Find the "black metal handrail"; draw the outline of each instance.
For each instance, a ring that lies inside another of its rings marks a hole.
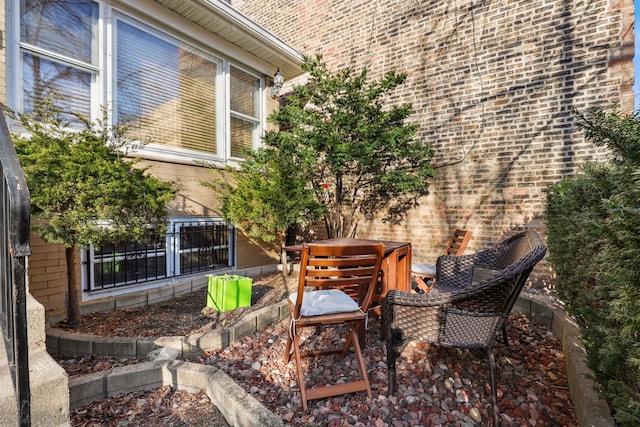
[[[0,188],[0,201],[1,205],[0,220],[0,291],[2,295],[0,303],[0,321],[18,406],[18,414],[20,426],[31,426],[31,399],[29,375],[26,297],[26,258],[31,252],[29,243],[30,223],[30,196],[4,116],[0,111],[0,166],[2,170],[2,184]]]

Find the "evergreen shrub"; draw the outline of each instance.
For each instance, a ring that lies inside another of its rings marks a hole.
[[[624,116],[614,110],[607,112],[600,109],[593,109],[583,114],[577,113],[577,123],[583,130],[588,140],[606,149],[610,156],[608,162],[588,164],[575,176],[565,178],[548,189],[546,212],[548,227],[547,241],[550,261],[557,274],[557,292],[569,311],[582,326],[582,335],[587,351],[587,363],[594,373],[601,395],[607,400],[617,424],[623,426],[640,426],[640,121],[638,116]]]

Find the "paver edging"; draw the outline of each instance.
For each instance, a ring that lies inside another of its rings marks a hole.
[[[69,357],[89,356],[94,354],[118,357],[135,358],[149,357],[150,353],[165,348],[171,348],[177,350],[176,358],[189,359],[199,356],[204,351],[213,351],[227,347],[234,341],[256,332],[274,322],[284,319],[289,313],[286,301],[281,301],[275,304],[253,311],[238,321],[224,328],[186,336],[174,336],[154,338],[108,337],[70,332],[50,327],[46,328],[46,346],[49,353]]]

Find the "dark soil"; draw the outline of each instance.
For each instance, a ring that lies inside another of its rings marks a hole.
[[[251,306],[224,312],[219,312],[212,308],[207,307],[207,289],[205,288],[193,293],[187,294],[176,299],[148,306],[121,310],[109,313],[94,313],[82,316],[80,326],[72,329],[66,322],[59,323],[54,327],[72,332],[114,337],[145,337],[184,336],[219,328],[230,324],[240,319],[247,313],[280,301],[286,297],[287,292],[282,275],[278,273],[253,277]],[[292,275],[287,278],[289,286],[294,285],[296,278]]]

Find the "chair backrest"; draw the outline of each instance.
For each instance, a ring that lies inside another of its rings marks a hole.
[[[454,275],[455,279],[467,281],[465,283],[451,284],[448,277],[442,278],[441,283],[459,288],[476,289],[481,292],[469,296],[478,312],[484,312],[498,310],[504,315],[508,315],[525,284],[533,268],[544,256],[546,252],[546,247],[536,232],[532,230],[512,236],[489,249],[456,259],[459,265],[453,268],[443,268],[443,270],[458,271]],[[470,280],[467,266],[461,266],[470,260],[471,276]],[[481,279],[474,281],[473,277],[477,275],[476,269],[480,270]]]
[[[515,304],[520,293],[524,287],[527,280],[531,272],[537,263],[543,259],[547,249],[537,233],[533,230],[529,230],[505,241],[505,246],[510,248],[512,263],[506,268],[520,271],[515,286],[506,301],[503,310],[508,315]]]
[[[341,289],[355,298],[362,310],[366,312],[371,304],[380,274],[381,265],[385,250],[384,243],[370,243],[342,245],[315,245],[311,243],[303,243],[297,297],[294,309],[294,316],[298,319],[305,288],[322,289]]]
[[[472,231],[466,230],[456,229],[451,237],[445,250],[445,255],[456,255],[458,256],[463,254],[467,246],[472,235]]]
[[[452,318],[446,319],[447,328],[442,330],[441,340],[449,342],[467,342],[470,346],[491,341],[497,331],[505,322],[535,265],[544,257],[547,249],[535,231],[531,230],[510,237],[490,249],[456,259],[462,265],[468,260],[474,262],[473,268],[480,267],[483,271],[484,279],[470,286],[460,286],[461,291],[450,305]],[[453,274],[463,279],[467,274]],[[478,336],[472,337],[475,333],[485,338],[477,340]],[[457,271],[467,270],[463,267]]]

